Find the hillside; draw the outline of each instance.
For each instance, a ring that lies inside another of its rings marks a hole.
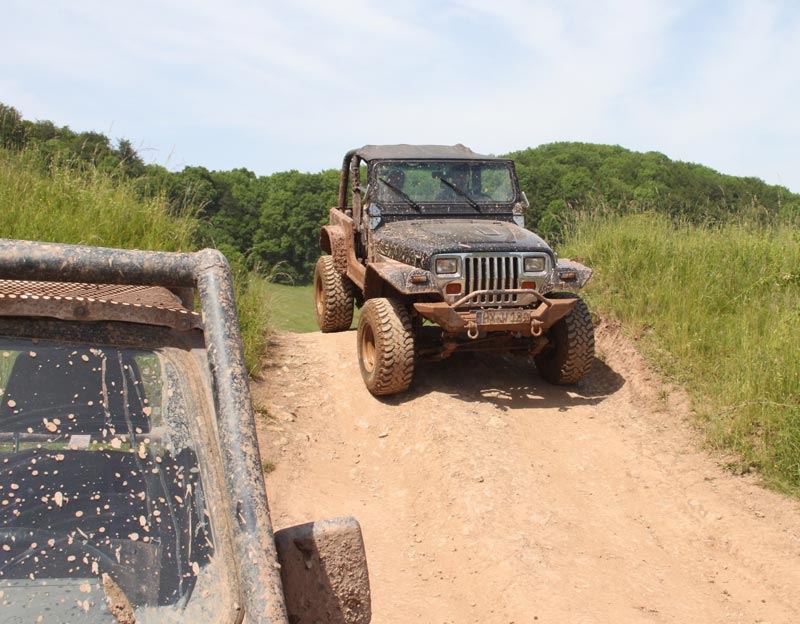
[[[145,249],[167,251],[185,251],[195,249],[199,224],[195,216],[196,209],[189,205],[177,211],[162,193],[141,196],[135,179],[104,170],[91,162],[76,163],[71,159],[51,159],[48,152],[31,146],[22,150],[0,147],[0,213],[3,217],[0,227],[0,237],[132,249]],[[266,331],[264,278],[237,265],[234,277],[248,369],[255,372],[264,349]]]
[[[119,138],[115,146],[107,136],[96,132],[77,132],[48,121],[28,121],[13,107],[0,104],[0,146],[10,150],[36,149],[44,163],[66,162],[78,167],[88,165],[115,176],[133,181],[138,195],[145,199],[163,196],[177,215],[193,209],[198,219],[196,246],[217,246],[234,263],[268,274],[277,265],[283,277],[295,283],[308,283],[316,260],[318,228],[327,220],[327,210],[335,203],[339,176],[337,168],[309,174],[293,170],[260,176],[244,168],[214,172],[200,166],[188,166],[176,173],[156,164],[145,165],[128,140]],[[657,152],[639,153],[617,146],[582,143],[554,143],[507,154],[516,161],[522,187],[532,204],[526,216],[528,225],[552,241],[563,239],[564,227],[577,213],[603,211],[615,213],[650,210],[698,223],[718,222],[742,215],[758,214],[763,221],[800,218],[800,196],[755,178],[729,176],[700,165],[672,160]]]
[[[521,184],[531,202],[530,221],[546,233],[560,233],[559,226],[570,212],[602,209],[612,213],[649,210],[697,223],[719,222],[756,212],[767,218],[794,219],[800,216],[800,196],[781,186],[769,185],[757,178],[729,176],[698,164],[675,161],[658,152],[636,152],[617,146],[561,142],[506,154],[516,162]]]

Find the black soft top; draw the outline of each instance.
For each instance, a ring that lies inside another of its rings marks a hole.
[[[512,162],[508,159],[502,159],[492,156],[478,154],[462,144],[457,144],[452,146],[434,145],[420,145],[398,144],[396,145],[368,145],[348,151],[345,155],[341,172],[338,199],[338,206],[341,210],[345,210],[349,175],[349,170],[353,159],[357,157],[369,163],[381,160],[405,160],[409,161],[422,160],[488,160]]]
[[[356,149],[351,152],[366,161],[381,160],[385,159],[392,160],[425,160],[429,159],[436,160],[468,159],[483,160],[502,160],[495,157],[479,154],[460,143],[452,146],[436,145],[418,145],[399,144],[395,145],[367,145]]]

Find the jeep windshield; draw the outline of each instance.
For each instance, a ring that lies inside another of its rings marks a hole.
[[[70,622],[112,622],[231,621],[235,619],[236,590],[212,522],[214,471],[208,468],[204,459],[200,415],[208,413],[208,400],[186,372],[200,370],[189,351],[175,348],[145,349],[0,336],[0,599],[5,621]]]
[[[409,208],[416,212],[457,212],[470,213],[483,212],[484,207],[507,205],[516,200],[515,186],[510,165],[503,161],[460,160],[456,161],[383,161],[374,166],[374,180],[375,190],[371,198],[385,210],[405,212]]]

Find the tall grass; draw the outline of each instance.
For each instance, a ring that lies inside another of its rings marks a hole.
[[[180,214],[173,213],[163,195],[140,200],[131,181],[99,171],[95,168],[68,162],[55,162],[44,166],[42,154],[34,148],[20,152],[0,150],[0,237],[134,249],[169,251],[190,251],[195,248],[194,235],[197,223],[191,210]],[[267,293],[264,279],[235,268],[234,273],[238,308],[248,370],[253,374],[258,374],[260,359],[266,347],[267,321]]]
[[[235,270],[234,275],[236,295],[236,300],[244,349],[245,361],[250,375],[257,376],[261,370],[261,359],[266,351],[271,330],[270,315],[270,285],[268,279],[255,272],[247,272],[243,270]]]
[[[18,153],[0,149],[0,232],[3,237],[65,243],[171,251],[191,249],[196,222],[191,214],[171,214],[163,195],[144,200],[138,199],[132,182],[116,178],[92,168],[79,168],[68,162],[55,162],[43,168],[41,155],[35,148]]]
[[[735,451],[745,466],[759,468],[768,484],[800,494],[800,231],[789,223],[766,226],[743,222],[709,226],[677,225],[665,217],[648,214],[622,216],[584,216],[573,228],[564,255],[579,256],[596,271],[595,283],[586,293],[592,303],[641,335],[647,354],[668,374],[689,388],[712,445]]]

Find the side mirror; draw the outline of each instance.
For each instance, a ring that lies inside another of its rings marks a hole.
[[[277,531],[274,535],[289,622],[296,624],[315,624],[320,621],[329,624],[368,624],[371,620],[371,599],[366,556],[360,526],[354,518],[344,518],[306,523]]]
[[[525,228],[525,220],[524,213],[530,206],[528,199],[524,192],[525,191],[520,191],[522,200],[515,203],[513,207],[513,220],[515,224],[521,227]]]

